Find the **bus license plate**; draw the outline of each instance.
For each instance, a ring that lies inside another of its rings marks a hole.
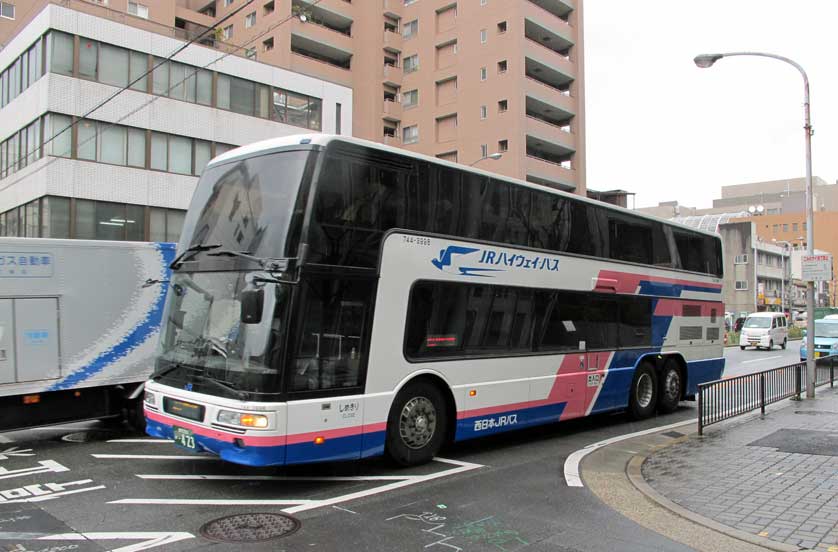
[[[193,451],[197,449],[194,437],[194,432],[185,428],[175,427],[173,429],[173,439],[175,444]]]

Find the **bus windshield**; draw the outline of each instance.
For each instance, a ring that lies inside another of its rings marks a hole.
[[[240,321],[241,305],[239,297],[242,290],[259,272],[212,272],[184,273],[175,273],[171,283],[170,298],[159,347],[157,374],[188,382],[213,380],[235,391],[250,393],[277,393],[282,334],[285,330],[284,316],[289,291],[287,285],[269,283],[264,285],[263,315],[260,324],[245,324]]]
[[[305,170],[311,151],[287,151],[252,157],[208,168],[202,176],[193,197],[183,228],[179,250],[199,244],[221,244],[220,249],[244,252],[259,257],[291,257],[296,255],[304,206],[300,192]],[[228,270],[240,267],[254,268],[247,260],[214,257],[201,253],[185,264],[185,270]]]

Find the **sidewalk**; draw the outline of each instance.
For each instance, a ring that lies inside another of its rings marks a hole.
[[[678,505],[694,513],[734,529],[804,549],[838,552],[838,390],[819,389],[817,399],[795,402],[789,401],[785,407],[771,411],[763,418],[750,416],[709,427],[703,438],[694,434],[649,456],[642,466],[642,476],[654,490]]]

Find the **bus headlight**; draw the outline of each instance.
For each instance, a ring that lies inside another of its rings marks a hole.
[[[156,398],[154,394],[146,390],[145,392],[144,390],[144,403],[151,406],[155,406],[156,404]]]
[[[257,414],[248,414],[224,410],[218,412],[217,421],[222,424],[254,428],[268,428],[268,419],[266,416]]]

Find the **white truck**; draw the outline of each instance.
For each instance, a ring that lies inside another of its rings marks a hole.
[[[71,421],[127,417],[130,422],[143,428],[142,397],[143,383],[152,371],[165,299],[170,264],[175,254],[175,244],[22,238],[0,238],[0,431]]]

